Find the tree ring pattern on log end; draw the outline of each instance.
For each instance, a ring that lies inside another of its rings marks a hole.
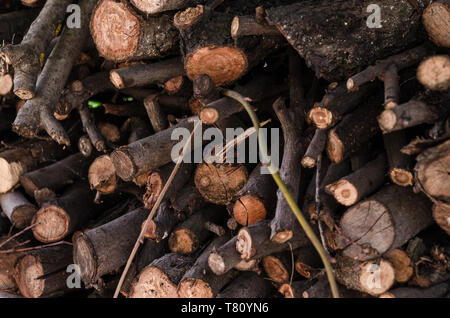
[[[93,13],[91,20],[91,33],[100,55],[109,60],[118,61],[126,60],[130,56],[137,51],[141,34],[141,30],[139,18],[132,13],[124,3],[110,0],[102,0],[97,6]]]
[[[422,62],[419,66],[417,72],[417,78],[422,85],[429,89],[435,90],[444,91],[450,88],[450,57],[447,55],[439,55],[430,57]]]
[[[132,180],[136,173],[136,168],[134,163],[129,155],[125,149],[119,149],[111,153],[111,159],[114,165],[117,174],[122,180],[127,181],[132,181]]]
[[[407,170],[399,168],[394,168],[389,172],[389,176],[392,181],[396,184],[400,186],[404,186],[404,187],[413,185],[413,176],[411,172]]]
[[[186,57],[185,66],[186,72],[188,77],[193,80],[198,76],[202,74],[207,74],[217,86],[227,85],[233,82],[246,73],[248,66],[247,58],[244,52],[238,48],[230,46],[209,46],[200,48],[191,53]]]
[[[314,122],[315,126],[320,129],[325,129],[331,125],[332,121],[332,113],[327,109],[323,107],[314,107],[310,112],[310,116],[309,114],[310,119]]]
[[[212,107],[203,107],[199,112],[199,117],[202,122],[206,124],[213,124],[219,120],[219,114],[217,110]]]
[[[138,281],[132,288],[129,298],[178,298],[177,287],[169,278],[163,271],[158,268],[153,266],[149,266],[143,270],[139,276]]]
[[[382,294],[387,291],[391,288],[395,281],[395,272],[393,267],[390,262],[383,260],[382,259],[378,265],[372,262],[368,262],[364,263],[361,267],[361,273],[359,277],[359,281],[360,285],[364,292],[374,296]]]
[[[172,252],[185,255],[191,253],[197,249],[199,245],[199,241],[194,233],[188,229],[181,228],[183,229],[178,229],[173,231],[169,238],[169,247]]]
[[[185,9],[187,10],[177,12],[174,17],[174,24],[177,28],[181,29],[191,25],[195,24],[196,21],[203,16],[204,10],[204,9],[203,5],[197,5],[196,7],[192,7]]]
[[[60,207],[56,205],[47,205],[39,210],[36,214],[33,220],[33,223],[37,223],[39,224],[32,229],[34,237],[41,242],[46,243],[54,242],[58,241],[62,239],[68,234],[69,228],[70,218],[68,214]]]
[[[44,290],[45,284],[45,279],[36,279],[44,274],[43,268],[38,258],[32,255],[27,255],[18,261],[16,268],[17,273],[21,273],[17,275],[17,281],[19,289],[21,293],[24,297],[31,298],[37,298],[41,296]]]
[[[214,294],[212,290],[208,284],[204,281],[200,279],[193,278],[189,278],[182,281],[179,285],[178,290],[178,294],[180,298],[213,298]]]
[[[250,233],[247,228],[242,228],[238,233],[236,243],[236,250],[241,254],[241,258],[245,260],[247,260],[254,256],[256,252],[253,246],[253,241],[251,237]]]
[[[256,197],[251,195],[245,195],[237,200],[234,205],[233,210],[233,216],[240,225],[245,226],[249,226],[257,222],[265,219],[267,215],[267,212],[264,205],[262,201]]]
[[[426,8],[422,16],[424,26],[430,38],[436,45],[446,47],[450,47],[450,36],[448,35],[448,31],[450,28],[450,12],[449,8],[446,4],[435,1]]]
[[[95,253],[95,250],[89,238],[84,234],[80,234],[74,238],[74,246],[73,255],[74,263],[78,265],[80,269],[80,275],[83,282],[87,285],[94,283],[97,275],[97,257]]]
[[[327,190],[331,192],[337,201],[341,204],[345,206],[350,206],[356,203],[358,196],[358,189],[350,182],[346,180],[340,180],[327,186]]]
[[[395,112],[391,110],[387,109],[382,112],[378,118],[379,125],[381,129],[385,132],[388,132],[392,130],[395,126],[397,122],[397,118]]]

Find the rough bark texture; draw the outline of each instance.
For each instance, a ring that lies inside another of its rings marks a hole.
[[[4,194],[0,194],[0,205],[2,211],[14,226],[19,229],[22,229],[30,225],[32,219],[34,215],[37,210],[35,206],[28,201],[18,190],[14,192],[9,192]]]
[[[301,163],[304,168],[311,168],[315,167],[318,158],[320,154],[324,151],[327,141],[327,130],[316,128],[314,136],[309,145],[302,159]]]
[[[175,212],[171,210],[167,201],[163,201],[158,209],[156,217],[151,221],[145,234],[146,238],[154,240],[157,242],[159,242],[168,237],[172,230],[176,225],[176,224],[180,222],[180,218]]]
[[[389,290],[389,291],[379,296],[381,298],[414,298],[418,299],[427,298],[443,298],[447,294],[450,289],[450,285],[448,281],[444,283],[441,283],[428,288],[401,287]]]
[[[216,249],[212,250],[208,258],[208,264],[210,269],[217,275],[222,275],[226,273],[232,269],[241,262],[241,257],[236,248],[237,237],[235,236],[221,246]]]

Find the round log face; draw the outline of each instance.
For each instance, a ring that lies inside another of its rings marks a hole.
[[[41,264],[37,258],[31,255],[27,255],[18,262],[16,269],[19,274],[17,276],[17,281],[19,289],[21,293],[24,297],[31,298],[37,298],[41,295],[44,289],[45,280],[41,279],[36,279],[44,274],[43,268]]]
[[[233,82],[242,76],[247,71],[248,63],[246,55],[239,49],[234,47],[224,46],[222,47],[203,47],[195,51],[187,56],[185,63],[186,72],[188,77],[192,80],[202,74],[207,74],[217,86],[225,85]]]
[[[278,283],[283,283],[288,281],[289,279],[289,274],[285,267],[279,259],[273,256],[267,256],[262,259],[262,263],[265,271],[270,278],[274,281]]]
[[[24,170],[21,164],[17,162],[10,163],[6,160],[4,158],[0,158],[0,193],[5,193],[11,189],[15,185],[19,182],[20,175],[24,172]]]
[[[179,285],[178,290],[178,294],[180,298],[213,298],[214,296],[213,292],[206,282],[200,279],[189,278],[182,281]]]
[[[126,181],[130,181],[132,180],[134,175],[135,175],[136,169],[134,165],[132,160],[128,154],[123,151],[119,150],[117,150],[111,153],[112,162],[113,161],[114,162],[114,166],[117,174],[120,178]]]
[[[169,247],[172,252],[181,254],[186,255],[191,253],[197,249],[199,245],[198,240],[193,232],[188,229],[178,229],[174,230],[169,238]]]
[[[397,185],[406,187],[407,186],[411,186],[413,183],[413,176],[411,172],[404,169],[397,168],[393,168],[389,173],[389,176],[392,181]]]
[[[322,129],[324,129],[330,126],[332,122],[332,114],[330,111],[323,107],[314,107],[310,112],[309,116],[312,121],[313,121],[317,128]]]
[[[422,16],[424,26],[430,38],[436,45],[446,47],[450,47],[450,38],[448,34],[448,30],[450,29],[450,12],[449,8],[446,4],[438,2],[434,2],[426,8]]]
[[[78,265],[80,269],[80,274],[81,278],[85,284],[89,284],[93,282],[94,279],[97,274],[97,264],[95,252],[93,247],[90,242],[89,238],[82,234],[75,237],[74,242],[74,246],[73,255],[74,263]]]
[[[100,55],[109,60],[118,61],[126,60],[130,56],[137,50],[141,32],[140,21],[127,7],[124,3],[110,0],[102,0],[94,11],[91,20],[91,33]]]
[[[117,186],[117,181],[116,172],[111,160],[108,155],[104,155],[95,159],[89,168],[88,175],[89,182],[92,188],[98,191],[103,194],[108,194],[112,193],[116,190]]]
[[[246,195],[237,200],[233,208],[233,215],[236,220],[240,225],[245,226],[249,226],[257,222],[265,219],[267,214],[266,210],[263,203],[257,198],[249,195]]]
[[[379,295],[389,290],[392,286],[395,281],[395,273],[394,269],[390,263],[384,260],[381,260],[379,265],[369,262],[366,263],[361,266],[361,273],[359,279],[359,283],[364,292],[374,296]]]
[[[248,232],[246,228],[242,228],[238,233],[236,244],[236,250],[241,254],[241,258],[247,260],[251,258],[255,253],[256,252],[253,247],[252,240],[250,233]]]
[[[421,63],[417,71],[417,78],[426,88],[434,90],[444,91],[450,88],[450,57],[447,55],[440,55],[436,56],[432,56]]]
[[[44,243],[54,242],[58,241],[62,239],[67,235],[69,228],[70,218],[66,212],[60,207],[55,205],[49,205],[40,209],[36,214],[33,220],[33,223],[37,223],[39,224],[32,229],[34,237],[38,240]]]
[[[345,206],[350,206],[357,202],[358,196],[358,190],[353,184],[346,180],[340,180],[328,186],[327,185],[327,189],[332,192],[336,200],[341,204]]]
[[[143,270],[140,275],[137,283],[133,287],[130,293],[129,298],[178,298],[177,290],[177,286],[171,282],[165,273],[156,267],[150,266]]]
[[[285,298],[294,298],[294,292],[291,286],[289,286],[291,285],[286,283],[286,284],[281,285],[280,289],[279,287],[279,291],[284,297]]]
[[[213,252],[213,253],[210,254],[208,258],[208,263],[211,270],[217,275],[222,275],[225,271],[225,262],[223,257],[219,254]]]

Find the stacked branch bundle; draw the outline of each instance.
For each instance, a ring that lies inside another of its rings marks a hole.
[[[450,291],[450,0],[387,0],[380,3],[381,27],[371,25],[370,1],[318,0],[159,0],[24,0],[0,4],[0,297],[112,297],[115,291],[127,298],[197,297],[242,298],[327,298],[332,296],[323,263],[275,182],[259,160],[253,124],[241,103],[225,95],[226,89],[240,93],[252,106],[268,132],[268,144],[278,133],[279,143],[271,143],[271,154],[278,152],[279,174],[326,250],[342,297],[423,298],[449,297]],[[174,159],[181,153],[179,127],[194,137],[181,165]],[[220,139],[208,133],[210,127],[222,132]],[[230,139],[227,128],[236,129]]]

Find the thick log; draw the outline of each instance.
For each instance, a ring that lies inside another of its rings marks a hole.
[[[434,205],[433,210],[433,217],[436,222],[446,233],[450,235],[450,204],[442,203],[443,202],[439,202]]]
[[[55,118],[53,114],[59,99],[61,93],[70,74],[71,69],[80,55],[88,35],[88,23],[95,1],[93,0],[84,0],[79,3],[80,8],[81,24],[81,28],[65,28],[62,33],[37,80],[36,89],[36,97],[28,101],[21,107],[13,124],[13,131],[25,137],[35,137],[42,127],[46,131],[51,138],[61,144],[70,145],[70,139],[63,127]],[[61,4],[66,4],[66,1],[57,1]]]
[[[110,79],[114,86],[118,89],[147,86],[153,84],[163,84],[170,79],[177,76],[183,75],[184,71],[183,64],[178,57],[157,62],[149,64],[136,64],[128,67],[116,69],[110,71]]]
[[[94,284],[102,276],[118,269],[125,264],[139,235],[142,223],[147,216],[148,211],[142,208],[139,208],[103,225],[80,234],[73,239],[74,248],[73,261],[80,266],[80,272],[81,278],[87,286]],[[110,243],[115,241],[115,245]]]
[[[192,266],[195,260],[189,256],[185,256],[174,253],[170,253],[154,261],[148,266],[141,271],[137,279],[137,281],[133,286],[129,298],[178,298],[177,289],[178,284],[185,274]]]
[[[248,226],[267,218],[275,205],[276,193],[276,186],[271,175],[269,174],[261,174],[262,165],[258,165],[251,173],[246,184],[236,195],[236,197],[232,203],[228,207],[233,218],[242,226]]]
[[[30,225],[37,208],[27,200],[23,194],[18,191],[13,192],[9,192],[4,194],[0,194],[0,205],[3,212],[13,225],[18,229],[22,229]]]
[[[2,48],[0,54],[3,59],[14,68],[14,92],[20,98],[25,100],[32,99],[36,93],[36,84],[41,67],[40,62],[41,54],[44,54],[51,41],[55,36],[56,26],[63,21],[66,9],[71,2],[70,0],[52,0],[46,2],[44,8],[40,11],[38,16],[31,25],[22,41],[20,45],[8,45]],[[80,41],[80,46],[85,41]]]
[[[206,0],[164,0],[160,1],[148,0],[131,0],[131,3],[139,10],[144,13],[148,15],[152,15],[167,11],[178,10],[182,9],[199,4],[203,4]]]
[[[183,222],[173,230],[169,238],[169,247],[172,252],[182,254],[190,254],[196,251],[206,240],[212,236],[212,234],[205,225],[208,221],[217,224],[223,223],[226,219],[226,212],[211,206],[203,209],[193,215]]]
[[[428,288],[401,287],[393,289],[379,296],[379,298],[414,298],[418,299],[429,298],[443,298],[447,294],[450,289],[450,285],[447,281],[433,286]]]
[[[20,177],[20,183],[28,195],[33,196],[36,190],[47,188],[55,192],[61,189],[67,185],[72,184],[78,180],[86,177],[91,160],[85,157],[80,152],[66,157],[66,158],[46,167],[26,173]]]
[[[32,140],[34,141],[27,141],[14,148],[6,150],[0,153],[0,193],[4,193],[12,189],[19,181],[19,177],[25,173],[34,169],[39,164],[44,162],[61,158],[66,152],[63,148],[56,143],[42,140],[40,141]]]
[[[368,163],[360,169],[330,184],[325,187],[327,193],[331,194],[341,205],[350,206],[360,201],[360,200],[373,192],[383,185],[385,180],[386,166],[386,157],[384,154],[380,154],[377,158]]]
[[[22,295],[27,298],[33,298],[54,297],[69,292],[70,290],[67,285],[67,279],[70,274],[66,270],[69,265],[73,263],[72,256],[72,246],[60,245],[33,250],[29,252],[17,262],[15,267],[17,284]]]
[[[375,260],[363,262],[352,260],[344,256],[338,256],[337,261],[334,267],[336,278],[340,283],[351,289],[363,292],[373,296],[376,296],[382,294],[391,288],[395,281],[395,273],[394,268],[390,262],[381,258]]]
[[[108,194],[113,193],[117,189],[118,183],[115,168],[109,155],[103,155],[96,158],[92,163],[89,168],[88,177],[91,189],[95,189],[102,194]]]
[[[197,188],[205,200],[211,203],[219,205],[227,205],[244,186],[248,179],[248,173],[246,167],[242,164],[232,164],[224,163],[220,164],[204,162],[198,165],[195,172],[194,180]]]
[[[178,295],[182,298],[213,298],[219,293],[221,289],[236,277],[237,272],[233,270],[219,276],[213,273],[208,266],[208,258],[212,250],[224,244],[228,240],[230,239],[230,235],[225,235],[216,238],[209,244],[198,258],[194,264],[186,273],[181,280],[178,286]]]
[[[397,53],[420,39],[420,17],[413,6],[406,0],[399,1],[389,0],[379,4],[382,15],[382,27],[384,31],[381,35],[377,27],[368,27],[365,21],[370,22],[370,18],[366,12],[368,7],[373,3],[368,0],[352,3],[337,1],[323,0],[319,1],[304,1],[290,5],[272,8],[267,10],[267,19],[278,28],[288,41],[306,61],[308,66],[314,70],[317,77],[322,77],[329,81],[337,81],[345,78],[360,71],[365,67],[380,59],[386,58],[388,54]],[[431,1],[420,1],[421,6],[426,5]],[[335,15],[338,11],[343,15]],[[343,23],[343,16],[345,16],[345,23]],[[303,19],[297,19],[300,15]]]
[[[423,13],[422,17],[422,21],[425,28],[430,38],[436,45],[449,48],[450,46],[450,38],[448,32],[444,31],[450,29],[450,1],[446,0],[437,0],[439,1],[434,1],[427,7]]]
[[[327,152],[330,160],[336,163],[340,162],[356,151],[361,147],[375,135],[379,132],[379,129],[376,117],[379,112],[379,106],[382,102],[378,96],[374,96],[362,106],[358,108],[353,112],[345,117],[336,127],[331,130],[328,135]]]
[[[154,18],[150,18],[144,19],[133,10],[130,5],[124,2],[118,2],[111,0],[100,0],[93,12],[90,24],[91,34],[100,55],[108,60],[117,61],[124,61],[148,59],[158,59],[176,53],[178,46],[178,33],[171,23],[170,18],[166,15]]]
[[[319,156],[324,150],[326,146],[327,140],[327,130],[317,128],[313,137],[302,159],[301,163],[304,168],[311,168],[315,167],[317,160]]]
[[[154,132],[159,132],[165,129],[169,126],[166,114],[164,112],[159,102],[159,95],[155,94],[147,97],[144,101],[144,106],[147,112],[148,117],[152,126]]]
[[[429,196],[435,199],[440,200],[446,203],[450,203],[450,176],[448,172],[450,171],[449,165],[450,161],[449,159],[450,155],[450,141],[447,141],[437,146],[428,149],[423,152],[416,158],[417,162],[415,168],[415,182],[417,189],[419,189]]]
[[[218,298],[266,298],[270,297],[273,289],[271,283],[265,279],[253,272],[247,272],[242,274],[235,279],[222,291],[215,297]]]
[[[436,55],[430,57],[420,63],[417,72],[417,78],[421,84],[425,86],[428,89],[442,91],[447,91],[450,87],[450,59],[449,55]]]
[[[383,134],[383,138],[388,164],[389,170],[388,174],[391,181],[400,186],[409,186],[413,184],[413,174],[412,170],[413,162],[413,158],[401,152],[402,147],[408,144],[408,138],[405,131],[397,131],[387,134]]]
[[[432,223],[430,200],[423,196],[414,194],[411,188],[406,188],[393,185],[388,185],[370,197],[347,210],[341,219],[340,223],[342,235],[338,235],[338,245],[344,249],[343,255],[352,259],[363,261],[376,258],[383,254],[388,250],[398,248]]]
[[[95,205],[94,200],[94,193],[89,188],[87,182],[80,182],[71,186],[59,197],[44,204],[36,213],[31,223],[39,223],[32,230],[35,238],[44,243],[55,242],[60,240],[77,230],[95,215],[93,210]]]

